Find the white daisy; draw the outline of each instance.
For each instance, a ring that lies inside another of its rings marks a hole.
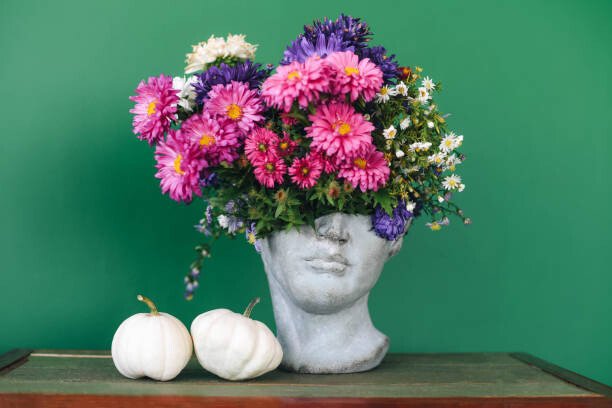
[[[434,122],[430,121],[427,121],[427,127],[431,129],[434,128]]]
[[[392,124],[389,128],[385,129],[384,128],[383,134],[386,140],[394,139],[397,134],[397,130],[396,129]]]
[[[452,171],[455,171],[455,167],[463,162],[457,156],[457,155],[453,153],[446,159],[446,168]]]
[[[422,104],[426,104],[431,98],[427,89],[423,87],[419,87],[418,90],[418,95],[417,100]]]
[[[453,174],[449,176],[448,176],[444,179],[442,184],[445,189],[448,190],[453,190],[457,189],[462,185],[461,181],[461,177],[458,176],[454,174]]]
[[[412,202],[409,200],[407,201],[406,202],[406,209],[411,212],[415,209],[416,205],[416,203]]]
[[[426,151],[430,148],[432,144],[429,142],[416,142],[409,145],[409,150],[412,152],[417,152]]]
[[[399,125],[402,130],[403,130],[409,127],[411,123],[410,117],[408,116],[402,120]]]
[[[385,85],[381,89],[376,95],[376,102],[379,103],[386,103],[390,98],[390,96],[394,96],[397,95],[397,91]]]
[[[430,79],[427,75],[422,81],[422,86],[429,92],[435,89],[435,85],[432,79]]]
[[[197,80],[197,76],[191,76],[187,79],[184,77],[180,77],[178,76],[173,78],[173,82],[172,85],[173,89],[179,91],[177,95],[179,99],[178,105],[182,107],[186,112],[191,112],[195,106],[196,93],[193,85]]]
[[[442,152],[440,152],[432,155],[428,156],[428,162],[436,165],[440,165],[444,163],[445,162],[446,154]]]
[[[192,52],[187,55],[185,73],[189,74],[206,69],[208,65],[212,63],[219,58],[228,57],[234,57],[240,59],[253,59],[257,46],[246,42],[244,35],[233,35],[229,34],[226,42],[225,38],[212,36],[206,41],[200,43],[192,47]]]
[[[399,94],[403,96],[407,96],[408,92],[408,88],[404,82],[400,81],[400,83],[396,85],[395,89]]]
[[[400,150],[397,150],[395,153],[395,154],[397,158],[401,158],[405,156],[405,155],[404,151]]]

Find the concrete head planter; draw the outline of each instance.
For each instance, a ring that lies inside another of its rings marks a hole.
[[[388,351],[389,339],[373,326],[368,309],[368,296],[379,277],[385,262],[401,249],[402,239],[391,241],[378,237],[372,229],[372,223],[369,216],[335,213],[316,219],[315,228],[309,227],[274,233],[262,241],[262,257],[270,287],[278,335],[284,352],[282,366],[289,370],[306,373],[348,373],[368,370],[377,366]]]

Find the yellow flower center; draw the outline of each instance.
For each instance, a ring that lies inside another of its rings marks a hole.
[[[364,158],[357,158],[354,160],[354,164],[362,170],[366,168],[367,162]]]
[[[226,113],[229,118],[233,120],[237,120],[241,118],[242,114],[242,112],[241,108],[237,105],[232,103],[226,107]]]
[[[355,67],[347,66],[344,70],[346,74],[346,75],[350,76],[355,74],[359,74],[359,69]]]
[[[157,101],[154,101],[150,102],[147,108],[147,115],[150,116],[156,113],[156,105]]]
[[[215,144],[216,140],[214,136],[207,134],[202,134],[202,135],[199,141],[199,145],[202,147],[213,145]]]
[[[259,143],[258,146],[258,150],[261,152],[267,152],[267,146],[263,143]]]
[[[177,174],[182,175],[186,174],[185,173],[181,168],[182,155],[180,154],[178,154],[175,159],[174,162],[174,168]]]
[[[274,164],[272,163],[267,163],[265,166],[266,170],[270,171],[270,172],[274,170],[275,168]]]
[[[351,131],[351,128],[349,124],[345,122],[339,122],[338,131],[339,134],[343,136],[347,134]]]
[[[289,80],[297,79],[301,78],[301,73],[295,70],[288,73],[287,78]]]
[[[425,97],[427,94],[426,90],[421,90],[420,93],[421,97]]]
[[[305,167],[304,166],[301,170],[301,171],[303,175],[307,175],[309,172],[309,168]]]
[[[284,151],[285,150],[287,150],[289,146],[288,142],[282,142],[279,144],[279,148]]]
[[[385,94],[386,96],[388,92],[388,88],[386,86],[382,88],[381,87],[380,94],[384,96]]]
[[[452,147],[453,142],[451,141],[453,140],[446,140],[445,142],[445,146],[449,148]]]
[[[436,223],[433,223],[430,228],[431,228],[431,230],[435,231],[439,231],[441,228],[440,224]]]

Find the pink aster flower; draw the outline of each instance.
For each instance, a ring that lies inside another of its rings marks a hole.
[[[266,80],[262,85],[262,96],[267,105],[276,107],[286,112],[290,111],[293,104],[296,100],[301,107],[307,107],[310,102],[319,98],[320,93],[329,91],[330,72],[326,64],[318,56],[309,58],[303,63],[295,61],[287,65],[282,65],[277,68],[277,72]]]
[[[354,188],[359,187],[363,193],[368,190],[376,191],[381,187],[385,185],[389,177],[390,170],[382,152],[377,151],[374,145],[365,148],[355,156],[345,161],[340,166],[338,177],[346,179]]]
[[[361,94],[366,101],[370,101],[381,88],[383,83],[383,73],[378,67],[367,58],[360,60],[358,56],[351,51],[344,51],[330,54],[325,60],[333,70],[335,74],[334,80],[331,82],[332,94],[339,95],[349,94],[351,101],[355,101]]]
[[[233,121],[243,132],[249,132],[255,125],[255,123],[263,120],[262,111],[262,103],[255,90],[251,90],[247,84],[241,82],[233,81],[229,84],[223,85],[224,84],[215,85],[208,94],[208,99],[205,103],[205,110],[218,117]]]
[[[137,95],[129,97],[135,103],[135,107],[129,111],[134,114],[133,123],[133,130],[140,140],[145,140],[152,145],[163,139],[164,133],[168,131],[172,122],[176,115],[177,104],[179,99],[177,95],[178,91],[172,88],[172,77],[161,75],[158,77],[152,77],[148,78],[147,82],[141,81],[135,91]]]
[[[288,132],[283,131],[283,138],[278,140],[277,151],[279,155],[285,157],[293,153],[293,152],[297,146],[297,142],[293,140],[290,136]]]
[[[205,164],[199,157],[197,147],[187,145],[178,132],[170,130],[166,141],[160,141],[155,150],[156,167],[158,171],[154,177],[161,179],[160,184],[164,194],[168,192],[172,199],[179,202],[183,201],[187,203],[191,202],[193,194],[201,196],[201,189],[199,184],[200,176],[200,172],[203,168]]]
[[[356,112],[352,106],[344,103],[332,102],[328,104],[320,106],[315,114],[308,116],[312,122],[311,126],[305,128],[307,135],[313,139],[311,147],[325,153],[330,156],[337,155],[339,159],[343,160],[346,156],[352,156],[354,153],[372,142],[371,133],[375,127],[360,114]]]
[[[283,177],[287,170],[287,168],[283,160],[279,158],[269,158],[255,166],[254,172],[255,176],[259,183],[269,188],[273,188],[275,184],[281,184],[283,181]]]
[[[185,121],[181,127],[181,134],[188,143],[197,147],[201,152],[202,157],[206,160],[208,166],[214,166],[223,161],[231,163],[238,157],[237,152],[241,139],[239,131],[233,121],[211,117],[209,113],[205,111],[200,114],[194,114]]]
[[[257,127],[249,133],[245,141],[245,153],[250,162],[254,165],[258,165],[269,160],[275,161],[279,157],[278,147],[280,139],[276,133],[266,128]]]
[[[291,180],[301,188],[305,189],[313,187],[316,183],[321,174],[323,167],[322,163],[317,155],[310,154],[303,158],[296,158],[289,169],[289,175],[291,176]]]

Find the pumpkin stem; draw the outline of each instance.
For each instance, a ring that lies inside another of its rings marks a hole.
[[[155,315],[159,314],[158,310],[156,306],[151,299],[139,294],[136,299],[146,304],[150,309],[151,314]]]
[[[243,316],[248,317],[250,317],[252,310],[256,304],[257,304],[260,302],[260,298],[258,296],[251,301],[245,310],[243,314]]]

